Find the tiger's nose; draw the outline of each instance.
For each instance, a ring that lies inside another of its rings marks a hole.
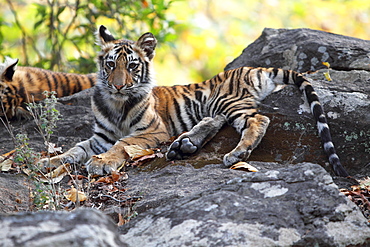
[[[125,85],[114,85],[114,87],[118,90],[122,89],[124,86]]]

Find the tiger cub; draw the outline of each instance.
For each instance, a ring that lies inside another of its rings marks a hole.
[[[128,158],[125,147],[131,145],[138,145],[144,148],[154,147],[174,136],[181,134],[171,145],[166,155],[167,159],[180,159],[196,152],[209,140],[213,137],[224,124],[228,124],[234,127],[241,135],[240,141],[232,151],[224,156],[223,162],[226,166],[230,166],[240,161],[247,159],[252,151],[259,143],[264,135],[269,124],[269,118],[260,114],[257,107],[260,101],[273,92],[289,84],[294,84],[305,94],[315,118],[325,151],[336,174],[342,176],[348,175],[340,162],[333,145],[325,115],[316,93],[308,80],[297,72],[272,68],[254,68],[244,67],[220,73],[213,78],[197,84],[170,87],[160,86],[156,87],[153,75],[152,60],[154,56],[157,42],[152,33],[145,33],[135,42],[123,39],[116,40],[104,26],[100,26],[97,37],[101,50],[98,56],[98,79],[92,99],[92,109],[95,116],[94,134],[90,139],[76,144],[73,148],[61,155],[48,159],[42,159],[40,164],[57,166],[63,163],[75,163],[86,162],[87,168],[90,173],[98,174],[109,173],[116,169]]]
[[[35,101],[39,101],[45,98],[43,94],[44,91],[55,91],[57,97],[67,96],[91,87],[95,84],[96,78],[96,74],[83,75],[68,73],[54,72],[38,68],[17,66],[18,60],[7,57],[4,63],[0,65],[0,116],[5,116],[9,119],[16,117],[28,117],[28,112],[21,106],[25,103],[29,103]]]

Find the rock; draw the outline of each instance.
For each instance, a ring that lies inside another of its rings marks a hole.
[[[110,246],[128,246],[121,241],[114,223],[105,215],[98,210],[88,209],[79,209],[70,213],[68,212],[43,211],[35,213],[22,213],[15,215],[0,215],[0,223],[2,227],[0,234],[0,241],[2,246],[12,247],[29,246],[39,247],[50,246],[75,246],[77,247],[84,246],[88,247],[93,246],[99,246],[103,247]]]
[[[174,200],[196,194],[221,184],[225,184],[228,180],[232,179],[239,175],[241,171],[238,171],[227,169],[220,164],[213,164],[197,169],[192,166],[193,162],[181,163],[176,162],[163,168],[148,171],[144,168],[132,169],[128,171],[129,178],[127,186],[129,195],[142,195],[144,200],[137,201],[134,208],[139,214],[146,211],[151,208],[155,208],[161,206],[166,205],[168,201]]]
[[[198,170],[196,174],[211,174],[211,178],[205,179],[206,175],[195,175],[191,168],[184,168],[179,172],[174,169],[176,175],[169,174],[172,170],[153,172],[148,184],[142,183],[143,191],[150,190],[164,191],[155,188],[161,180],[164,188],[171,187],[176,187],[179,197],[167,200],[161,206],[143,213],[127,224],[120,227],[120,231],[123,235],[123,241],[130,246],[285,246],[365,246],[370,244],[370,229],[364,216],[359,212],[358,208],[339,192],[330,175],[320,166],[308,163],[301,163],[290,167],[265,170],[255,173],[237,172],[224,169],[221,175],[226,175],[223,183],[201,186],[213,181],[215,167],[207,166]],[[191,178],[189,183],[183,183],[187,178]]]
[[[30,190],[33,190],[33,185],[32,181],[25,176],[20,174],[16,175],[8,174],[4,173],[0,173],[0,189],[1,193],[0,200],[0,213],[4,213],[19,212],[28,211],[30,206],[30,202],[32,201],[30,197]]]
[[[276,67],[293,70],[301,72],[315,71],[326,68],[321,62],[329,62],[332,69],[339,70],[366,70],[370,71],[370,58],[369,53],[370,41],[355,38],[326,32],[302,28],[303,29],[277,29],[265,28],[260,37],[246,48],[240,56],[226,66],[225,70],[227,70],[243,66],[260,67]]]

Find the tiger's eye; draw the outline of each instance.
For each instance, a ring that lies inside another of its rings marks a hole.
[[[110,67],[112,68],[115,67],[115,62],[111,61],[107,61],[107,63],[106,64]]]
[[[130,70],[133,70],[137,68],[138,66],[138,64],[134,63],[130,63],[128,67]]]

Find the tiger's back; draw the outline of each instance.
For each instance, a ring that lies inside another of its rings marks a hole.
[[[4,111],[0,110],[0,117],[5,115],[9,118],[18,117],[23,117],[28,114],[22,106],[25,103],[37,102],[46,98],[43,94],[44,91],[54,91],[57,97],[67,96],[92,87],[95,83],[96,79],[96,75],[95,73],[84,75],[71,73],[55,72],[39,68],[16,66],[18,59],[7,59],[0,69],[1,76],[0,85],[0,94],[2,105]]]
[[[46,91],[52,91],[56,92],[56,97],[60,97],[67,96],[92,87],[95,83],[96,77],[96,73],[83,75],[72,73],[54,72],[40,68],[30,67],[21,67],[19,66],[14,74],[12,81],[7,82],[8,85],[16,89],[18,94],[21,96],[25,103],[28,103],[33,101],[39,101],[44,99],[43,92]]]
[[[219,73],[211,79],[198,83],[186,85],[164,86],[154,87],[152,91],[158,101],[157,111],[168,124],[172,135],[176,136],[191,129],[205,117],[214,117],[220,114],[224,115],[228,119],[228,123],[232,123],[242,114],[249,116],[253,116],[257,111],[258,104],[267,96],[273,92],[281,89],[289,84],[295,84],[291,78],[286,78],[285,83],[282,74],[284,70],[276,69],[241,67],[239,68]],[[278,76],[279,72],[281,78],[274,83],[270,77]],[[288,72],[297,75],[293,70]],[[242,125],[238,130],[241,131]]]

